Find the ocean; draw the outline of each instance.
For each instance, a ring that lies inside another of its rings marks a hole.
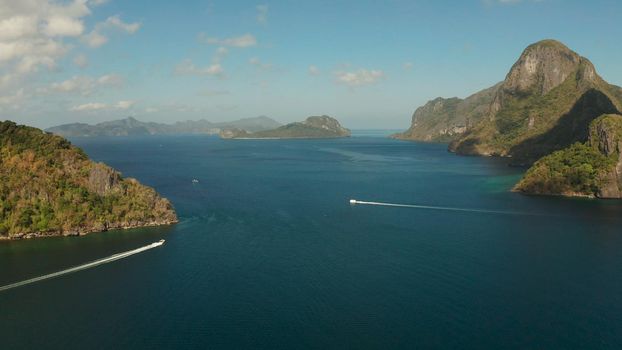
[[[525,169],[508,167],[504,159],[457,156],[446,151],[446,145],[404,142],[385,138],[383,132],[364,131],[346,139],[312,140],[227,140],[206,136],[175,136],[84,138],[71,139],[95,160],[102,161],[154,188],[173,202],[181,222],[172,226],[90,234],[86,236],[0,242],[0,286],[73,267],[165,239],[164,245],[102,265],[0,292],[0,337],[3,349],[41,348],[50,349],[243,349],[353,348],[366,349],[458,348],[462,349],[587,348],[620,348],[622,344],[622,201],[525,196],[510,191]],[[349,199],[416,206],[406,207],[351,204]]]

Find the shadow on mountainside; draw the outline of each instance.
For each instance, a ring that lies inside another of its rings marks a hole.
[[[537,136],[527,139],[511,148],[509,153],[513,156],[512,165],[527,165],[532,163],[543,156],[564,148],[576,142],[586,142],[588,138],[589,125],[591,121],[604,114],[616,113],[620,113],[607,95],[596,89],[590,89],[583,94],[571,109],[571,110],[560,118],[555,126],[546,132]]]

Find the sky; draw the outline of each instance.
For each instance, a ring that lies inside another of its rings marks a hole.
[[[436,97],[465,97],[502,80],[527,45],[548,38],[558,39],[593,62],[599,74],[610,83],[622,86],[622,27],[619,23],[622,2],[618,0],[523,0],[385,1],[293,0],[274,1],[64,0],[0,0],[0,119],[43,128],[71,122],[95,123],[132,116],[143,121],[168,122],[203,119],[222,121],[265,115],[283,123],[302,120],[311,115],[331,115],[348,128],[402,129],[409,126],[412,113],[419,106]]]

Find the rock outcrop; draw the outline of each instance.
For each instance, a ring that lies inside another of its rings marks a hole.
[[[13,239],[60,235],[77,235],[113,229],[171,224],[177,222],[175,211],[168,200],[159,196],[153,188],[142,185],[134,179],[122,177],[120,173],[102,163],[94,163],[78,148],[62,137],[45,133],[38,129],[17,125],[9,121],[0,123],[0,218],[0,239]]]
[[[613,160],[614,165],[609,169],[600,175],[600,183],[597,196],[603,198],[622,198],[622,115],[605,115],[594,121],[590,130],[589,143],[592,148],[596,149],[607,157]]]

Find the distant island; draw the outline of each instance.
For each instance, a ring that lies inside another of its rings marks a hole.
[[[0,208],[0,239],[13,239],[63,235],[79,235],[106,230],[171,224],[177,222],[177,216],[170,202],[159,196],[154,189],[141,184],[135,179],[122,177],[120,173],[104,164],[91,161],[82,150],[74,146],[64,138],[46,133],[39,129],[18,125],[10,121],[0,122]]]
[[[269,117],[261,116],[260,117],[248,118],[228,122],[214,123],[204,119],[196,121],[182,121],[171,124],[167,124],[151,122],[143,122],[131,117],[119,120],[104,122],[93,125],[82,123],[74,123],[57,126],[46,129],[46,131],[65,137],[117,136],[161,135],[186,134],[203,134],[214,135],[225,129],[238,128],[252,132],[273,129],[282,125]]]
[[[350,130],[343,128],[339,122],[334,118],[325,115],[323,116],[313,116],[309,117],[304,121],[287,124],[274,129],[254,132],[250,132],[239,128],[229,129],[225,129],[220,132],[221,138],[228,139],[290,139],[313,138],[338,138],[351,136]]]
[[[540,194],[585,195],[613,198],[622,198],[622,193],[605,184],[612,175],[610,164],[590,163],[590,156],[616,157],[611,151],[594,146],[600,142],[600,138],[591,134],[605,123],[615,123],[622,109],[622,88],[608,83],[599,76],[591,62],[556,40],[544,40],[527,47],[508,73],[504,81],[464,99],[454,98],[448,99],[438,98],[417,109],[413,115],[411,127],[407,131],[392,136],[398,139],[424,141],[449,142],[449,150],[459,154],[509,157],[513,165],[530,165],[536,163],[516,189],[522,192]],[[569,169],[558,171],[559,161],[566,165],[594,167],[588,177],[583,175],[570,179]],[[564,178],[549,179],[544,169],[551,171]],[[540,157],[551,156],[536,162]]]

